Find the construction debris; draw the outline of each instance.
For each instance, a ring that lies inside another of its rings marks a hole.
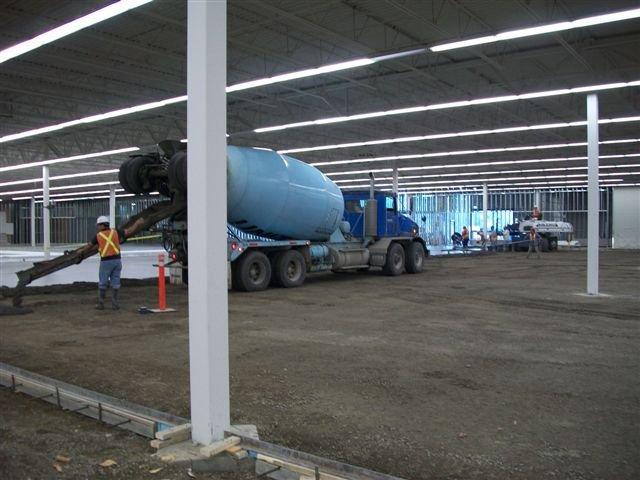
[[[200,453],[205,457],[211,457],[216,455],[228,449],[228,448],[239,444],[241,440],[240,437],[232,436],[220,441],[203,447],[200,449]]]
[[[191,438],[191,426],[190,422],[185,424],[179,425],[166,429],[156,432],[155,438],[159,440],[163,440],[174,439],[178,441],[183,441]]]
[[[113,466],[117,466],[117,462],[111,459],[107,459],[105,460],[99,464],[101,467],[108,468]]]

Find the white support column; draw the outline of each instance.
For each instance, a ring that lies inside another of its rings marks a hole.
[[[43,184],[43,216],[42,214],[43,222],[43,249],[45,258],[50,258],[50,212],[49,189],[50,185],[49,176],[49,166],[42,166]]]
[[[36,246],[36,218],[35,220],[36,210],[35,197],[31,197],[30,206],[30,234],[31,246],[34,247]]]
[[[190,0],[188,4],[188,72],[187,76],[188,98],[188,115],[187,122],[189,142],[188,192],[189,256],[189,337],[192,439],[198,443],[206,445],[223,438],[224,432],[230,426],[228,336],[226,205],[226,94],[227,0],[212,0],[208,1]]]
[[[392,184],[393,192],[396,196],[398,193],[398,168],[396,167],[394,167],[393,171]]]
[[[589,94],[587,97],[587,131],[588,153],[588,198],[587,253],[587,293],[590,295],[598,295],[599,291],[599,214],[600,207],[599,202],[599,154],[598,107],[598,98],[597,94]]]
[[[483,230],[486,237],[488,232],[487,227],[488,229],[488,188],[485,182],[482,187],[483,210]]]
[[[109,195],[109,208],[110,228],[117,228],[116,221],[116,198],[115,194],[116,186],[111,184]]]
[[[541,192],[538,190],[537,189],[534,193],[534,206],[539,208],[542,212],[541,197]]]

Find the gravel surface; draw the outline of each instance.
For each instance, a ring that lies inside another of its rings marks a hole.
[[[529,260],[521,253],[429,259],[426,273],[392,278],[373,273],[314,275],[299,289],[274,289],[252,294],[229,294],[232,422],[256,424],[264,440],[411,479],[640,479],[640,251],[601,251],[601,290],[610,296],[590,298],[579,294],[586,290],[586,254],[582,251],[560,252]],[[25,297],[24,305],[35,312],[18,316],[0,316],[0,361],[181,416],[189,416],[189,392],[186,289],[169,287],[168,304],[179,311],[160,315],[138,315],[136,307],[155,304],[155,286],[131,285],[122,290],[123,311],[93,311],[95,292],[90,289],[55,288]],[[2,442],[0,462],[10,478],[23,478],[24,460],[39,450],[35,441]],[[1,435],[21,435],[22,430],[33,432],[46,405],[31,401],[27,411],[17,416],[0,408]],[[145,445],[124,449],[122,462],[132,461],[146,451]],[[91,430],[102,428],[83,418]],[[93,477],[88,463],[86,477]]]

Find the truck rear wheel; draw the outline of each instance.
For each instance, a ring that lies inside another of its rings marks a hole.
[[[550,243],[548,239],[546,238],[542,238],[540,241],[540,250],[543,252],[549,252],[550,250]]]
[[[405,253],[403,247],[399,243],[393,242],[389,247],[387,253],[385,264],[383,268],[383,273],[387,275],[396,276],[402,274],[404,269],[405,263]]]
[[[143,172],[143,167],[154,163],[154,159],[147,156],[135,156],[125,161],[121,166],[119,172],[119,180],[122,186],[128,193],[137,194],[143,194],[152,192],[155,188],[155,185],[150,182],[150,179],[144,177]]]
[[[254,250],[246,253],[233,263],[232,282],[233,288],[237,290],[246,292],[263,290],[267,288],[271,279],[271,265],[268,258],[264,253]]]
[[[187,189],[187,153],[183,151],[179,151],[173,155],[169,161],[168,170],[168,179],[170,188],[174,190],[186,193]]]
[[[557,251],[558,247],[558,241],[557,237],[550,237],[548,240],[549,251]]]
[[[425,257],[423,245],[420,242],[416,241],[407,245],[405,249],[405,268],[408,273],[419,273],[423,271],[424,265],[424,261]]]
[[[290,288],[297,287],[303,284],[306,277],[306,263],[301,253],[296,250],[287,250],[277,254],[273,261],[273,283],[284,288]]]

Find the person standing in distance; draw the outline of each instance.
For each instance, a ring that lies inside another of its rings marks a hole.
[[[528,233],[529,243],[529,247],[527,255],[527,259],[531,257],[529,256],[535,251],[539,260],[541,258],[540,253],[539,240],[540,240],[535,227],[531,227]]]
[[[124,229],[114,229],[110,228],[110,222],[108,216],[99,216],[96,222],[96,235],[89,241],[88,246],[93,246],[98,245],[98,252],[100,256],[99,279],[99,293],[98,302],[96,306],[97,310],[103,310],[107,289],[110,283],[112,291],[112,309],[117,311],[120,307],[119,302],[120,277],[122,268],[121,253],[121,246],[135,229],[144,220],[138,219],[130,228]]]
[[[461,231],[463,249],[467,250],[466,249],[468,248],[469,240],[469,232],[466,226],[463,226],[462,233]]]

